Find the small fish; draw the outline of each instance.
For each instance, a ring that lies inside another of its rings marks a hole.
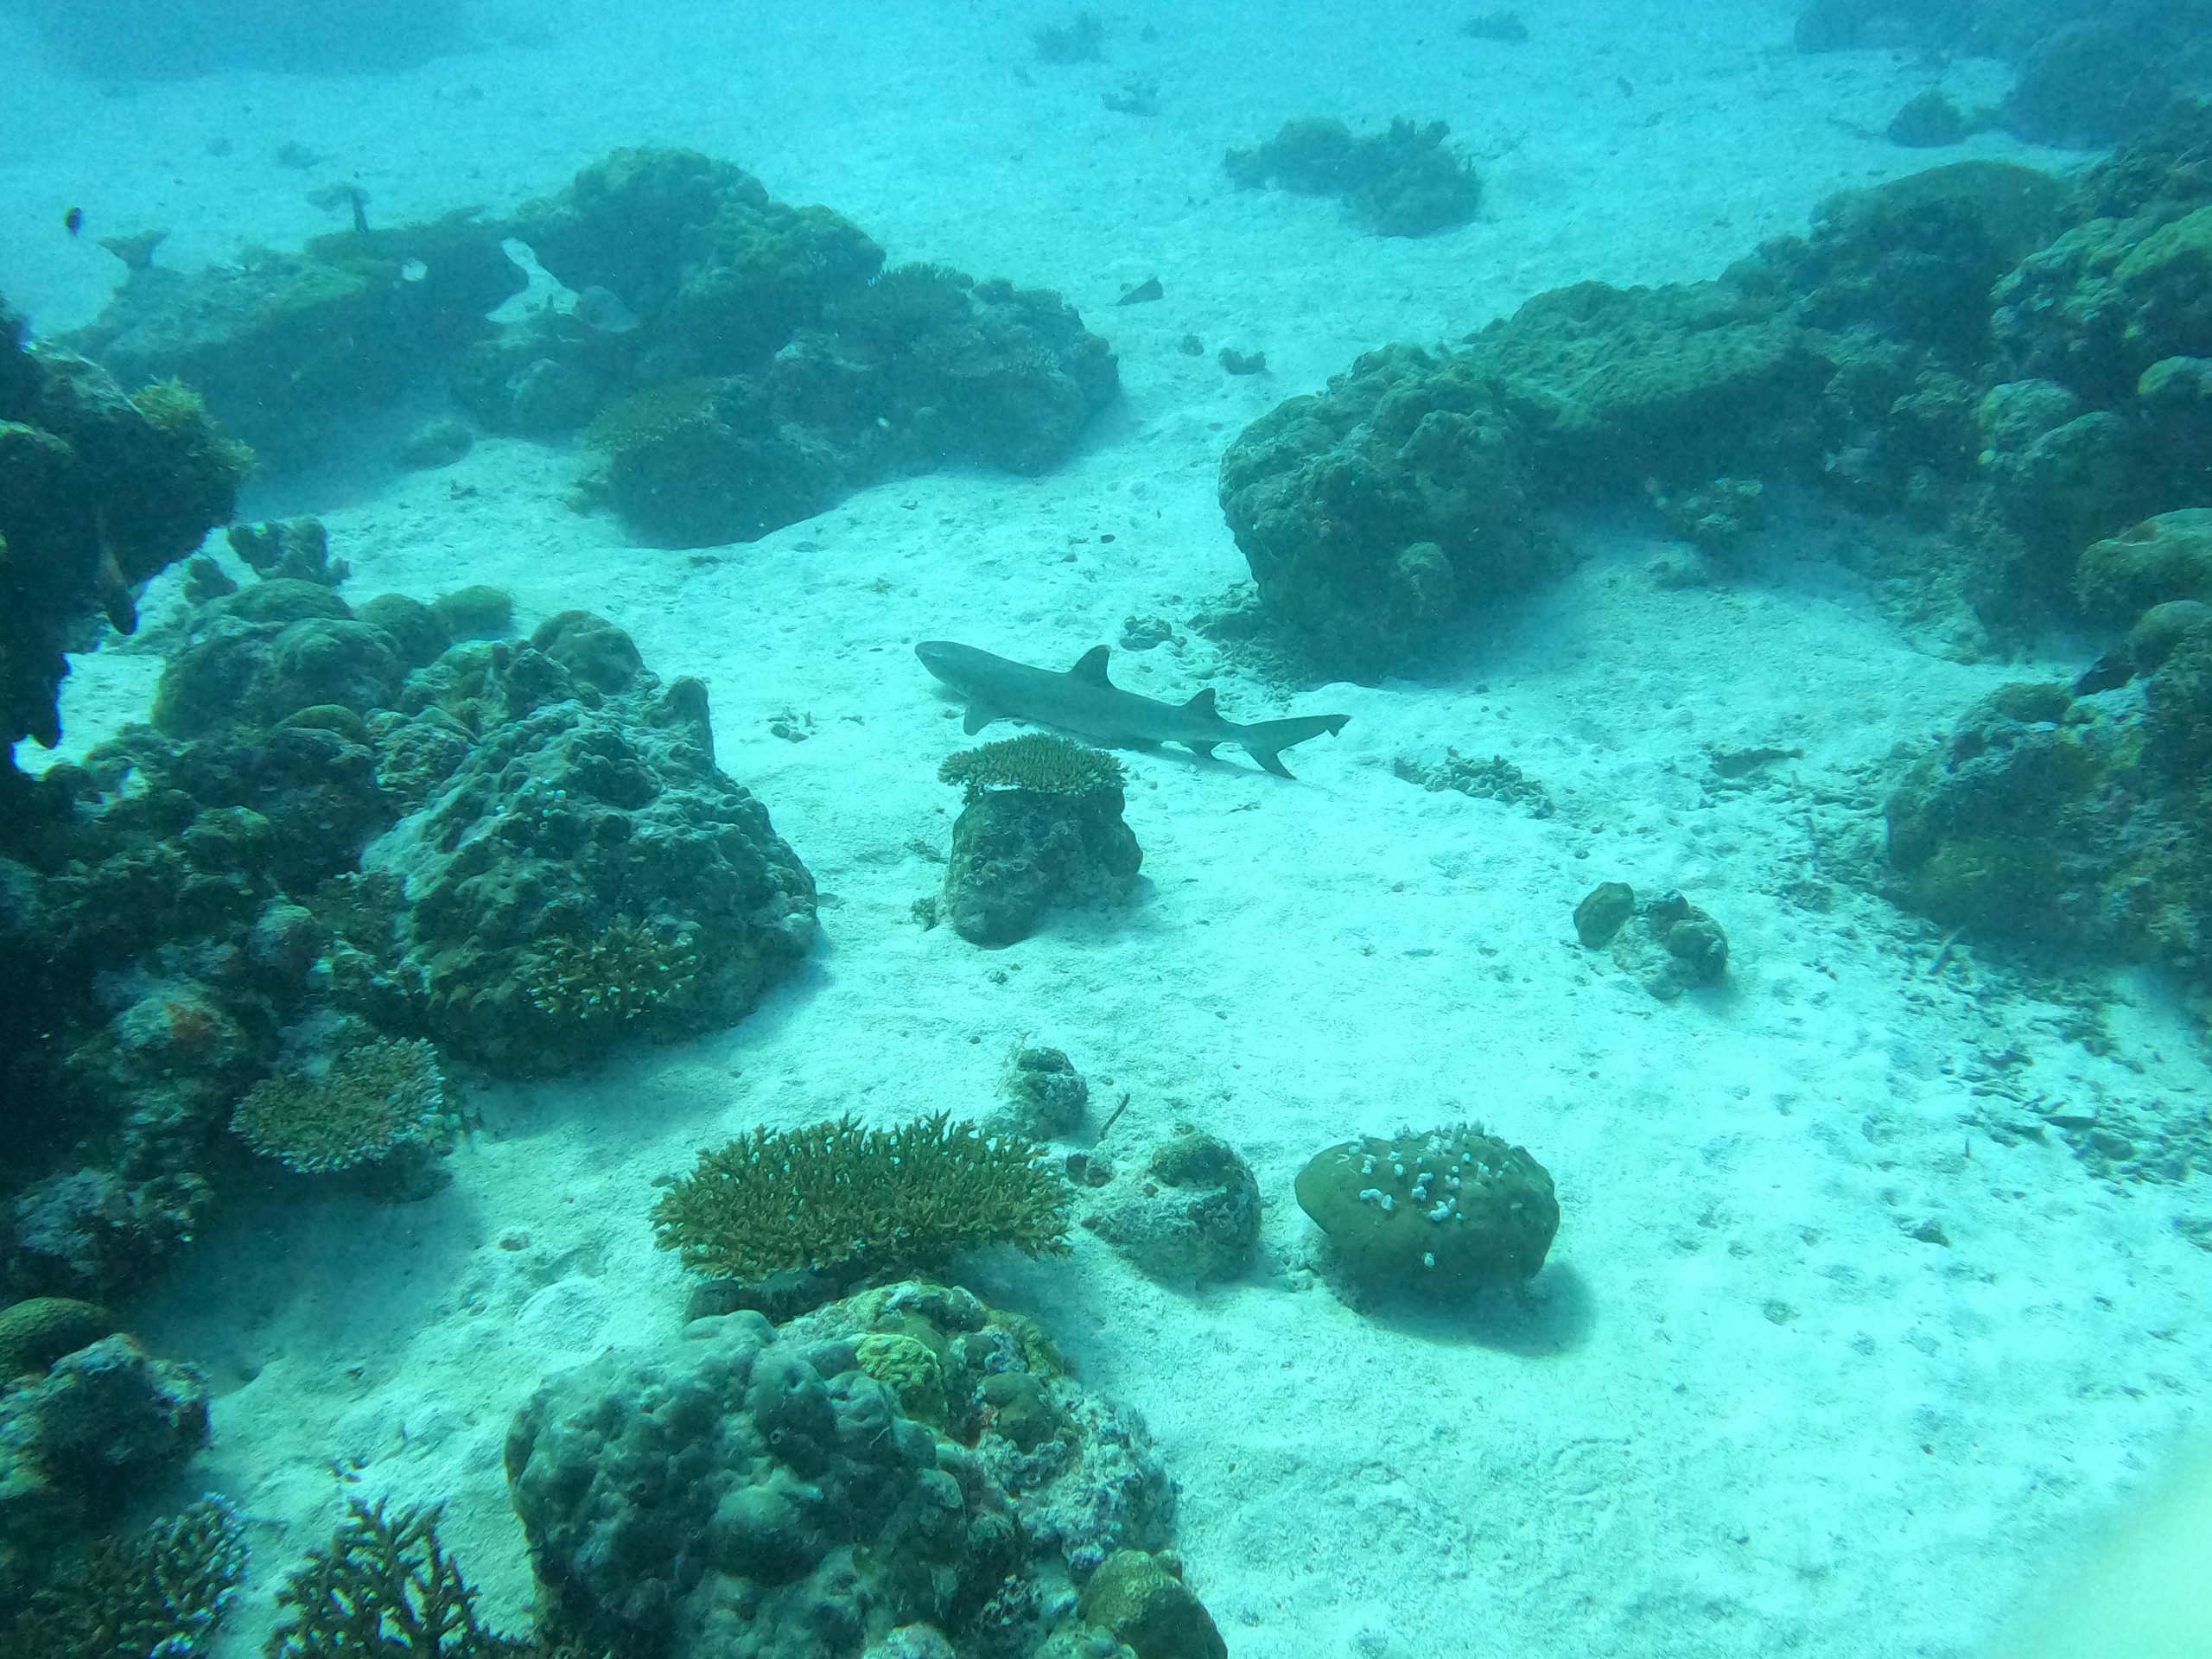
[[[572,313],[578,321],[600,332],[613,334],[626,334],[639,327],[639,319],[620,297],[604,286],[593,284],[578,292]]]
[[[73,238],[79,236],[82,230],[85,221],[85,215],[81,207],[73,206],[67,210],[62,221],[67,232]]]

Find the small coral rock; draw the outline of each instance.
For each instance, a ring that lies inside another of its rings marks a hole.
[[[1139,1659],[1225,1659],[1227,1648],[1209,1613],[1160,1557],[1134,1550],[1122,1550],[1109,1557],[1093,1575],[1081,1597],[1080,1611],[1087,1622],[1109,1630],[1135,1652]]]
[[[1622,882],[1605,882],[1592,892],[1577,907],[1573,917],[1579,940],[1588,950],[1610,946],[1616,963],[1662,1001],[1672,1000],[1688,989],[1716,983],[1725,976],[1729,951],[1725,934],[1713,918],[1673,892],[1638,905],[1631,887]]]
[[[1024,1136],[1039,1140],[1061,1138],[1071,1134],[1081,1126],[1089,1096],[1088,1084],[1065,1052],[1054,1047],[1024,1046],[1018,1048],[1011,1058],[1002,1085],[1007,1126]]]
[[[1082,1224],[1156,1279],[1185,1286],[1236,1278],[1249,1269],[1257,1249],[1262,1215],[1258,1184],[1249,1165],[1228,1142],[1181,1123],[1149,1151],[1138,1173],[1114,1180],[1103,1188]]]
[[[1126,902],[1142,862],[1142,852],[1123,817],[1122,769],[1112,757],[1050,734],[1032,734],[953,755],[940,770],[942,779],[963,785],[968,801],[955,823],[943,894],[944,911],[963,938],[987,947],[1010,944],[1029,935],[1050,909]]]
[[[1576,907],[1573,918],[1578,938],[1586,948],[1596,949],[1609,944],[1634,912],[1635,900],[1632,888],[1622,882],[1607,881],[1592,890]]]

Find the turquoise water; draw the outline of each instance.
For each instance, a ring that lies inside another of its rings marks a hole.
[[[2203,577],[2200,304],[2186,142],[2147,143],[2135,186],[2095,170],[2156,109],[2019,92],[2054,51],[2109,46],[1752,0],[1676,15],[1560,0],[1481,17],[1425,7],[665,6],[618,15],[547,3],[359,19],[146,10],[105,30],[1,10],[0,291],[37,339],[106,363],[120,394],[175,378],[257,462],[158,532],[77,415],[0,383],[0,417],[73,436],[67,488],[0,451],[16,668],[66,651],[55,743],[35,674],[0,824],[10,969],[7,1297],[92,1302],[22,1349],[0,1488],[0,1591],[51,1616],[89,1548],[219,1497],[249,1551],[220,1621],[181,1650],[244,1656],[283,1637],[279,1591],[358,1502],[429,1506],[490,1630],[619,1653],[1319,1655],[1974,1655],[2183,1459],[2207,1385],[2205,1130],[2201,632]],[[858,1249],[820,1160],[912,1169],[966,1222]],[[137,1447],[67,1466],[50,1450],[105,1365]],[[719,1255],[680,1218],[728,1146],[723,1173],[760,1200]],[[883,1141],[936,1115],[982,1125],[1004,1166]],[[1329,192],[1301,192],[1294,149],[1385,143],[1414,183],[1363,149]],[[683,1462],[652,1438],[690,1388],[721,1437]],[[913,648],[952,640],[1039,673],[963,681]],[[1933,92],[1973,129],[1904,144],[1891,118]],[[1271,777],[1225,727],[1305,719]],[[2202,38],[2177,11],[2154,60],[2185,86]],[[2138,1607],[2191,1604],[2150,1545]],[[1633,890],[1618,935],[1577,910],[1605,882]]]

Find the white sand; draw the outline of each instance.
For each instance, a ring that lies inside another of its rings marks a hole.
[[[215,1444],[193,1475],[251,1512],[255,1578],[224,1651],[254,1650],[272,1583],[357,1495],[448,1502],[446,1534],[503,1624],[524,1620],[529,1577],[499,1464],[506,1420],[544,1371],[603,1347],[665,1341],[684,1286],[647,1230],[652,1179],[753,1123],[987,1109],[1013,1039],[1056,1043],[1137,1119],[1195,1122],[1242,1148],[1269,1196],[1265,1262],[1247,1282],[1191,1297],[1150,1284],[1085,1234],[1066,1262],[976,1262],[977,1288],[1041,1317],[1091,1384],[1141,1408],[1180,1483],[1188,1573],[1238,1656],[1957,1654],[2082,1524],[2154,1468],[2207,1390],[2206,1258],[2170,1228],[2187,1189],[2107,1190],[2056,1144],[1999,1147],[1971,1126],[1970,1081],[2010,1046],[2038,1090],[2203,1106],[2202,1053],[2148,980],[2126,981],[2120,1058],[2095,1059],[1971,954],[1930,978],[1935,931],[1841,886],[1825,914],[1799,904],[1827,845],[1878,830],[1873,765],[2025,667],[1965,666],[1918,652],[1802,527],[1775,535],[1732,588],[1661,591],[1641,526],[1570,522],[1579,570],[1496,626],[1449,683],[1313,690],[1294,708],[1350,713],[1344,734],[1293,751],[1296,784],[1172,753],[1129,757],[1147,881],[1129,914],[1069,917],[1000,954],[912,922],[956,804],[932,772],[960,734],[909,646],[943,635],[1059,666],[1141,611],[1180,620],[1244,572],[1214,501],[1219,451],[1244,422],[1387,340],[1453,338],[1554,283],[1700,277],[1805,220],[1818,198],[1939,161],[1879,141],[1888,114],[1939,72],[1891,55],[1795,56],[1781,0],[1658,16],[1589,0],[1527,0],[1525,47],[1459,38],[1458,6],[1117,6],[1103,67],[1032,65],[1027,31],[1060,9],[915,3],[666,9],[661,28],[555,16],[552,36],[374,81],[230,80],[99,95],[29,67],[0,170],[0,289],[55,327],[96,310],[114,262],[59,233],[60,208],[81,200],[99,234],[166,223],[178,264],[326,229],[306,190],[358,175],[386,219],[545,193],[616,143],[688,143],[746,164],[780,197],[845,211],[892,251],[1062,289],[1119,351],[1126,395],[1077,459],[1041,481],[955,474],[893,485],[715,559],[626,547],[616,524],[563,507],[572,457],[495,440],[446,471],[265,491],[249,512],[321,511],[361,595],[494,582],[516,593],[524,623],[583,604],[631,629],[655,671],[709,681],[724,769],[759,793],[824,888],[824,940],[804,970],[734,1031],[565,1084],[491,1090],[444,1195],[396,1210],[285,1191],[231,1207],[135,1315],[152,1341],[207,1365],[218,1389]],[[1363,1316],[1316,1281],[1291,1176],[1330,1141],[1466,1116],[1527,1144],[1557,1177],[1566,1221],[1530,1309],[1453,1319]],[[1326,202],[1228,188],[1218,156],[1303,113],[1443,118],[1487,160],[1484,221],[1427,242],[1363,238]],[[1684,889],[1729,930],[1729,988],[1663,1006],[1572,939],[1572,905],[1610,878]],[[1393,760],[1508,755],[1563,804],[1554,819],[1401,782]],[[66,705],[74,746],[144,705],[149,664],[111,654],[83,661]],[[1179,699],[1216,659],[1198,639],[1116,663],[1124,684]],[[1802,747],[1764,788],[1708,796],[1710,749]],[[1176,342],[1265,350],[1274,373],[1232,380]],[[1156,118],[1108,113],[1099,92],[1156,80]],[[1232,675],[1216,682],[1234,715],[1290,712]],[[1125,286],[1157,273],[1165,303],[1114,309]],[[304,173],[270,160],[288,138],[332,158]],[[768,734],[786,710],[813,720],[804,743]],[[1993,82],[1969,64],[1944,83],[1977,99]]]

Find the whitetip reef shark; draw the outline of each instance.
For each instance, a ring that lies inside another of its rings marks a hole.
[[[949,640],[918,643],[915,654],[933,677],[968,701],[963,729],[971,735],[997,718],[1013,718],[1061,729],[1112,747],[1146,747],[1175,741],[1209,759],[1218,743],[1241,746],[1265,772],[1290,779],[1279,751],[1325,733],[1334,734],[1348,721],[1345,715],[1306,715],[1237,725],[1219,715],[1212,688],[1204,689],[1181,705],[1154,700],[1114,686],[1108,674],[1109,648],[1103,644],[1086,652],[1070,670],[1061,673],[1020,663]]]

